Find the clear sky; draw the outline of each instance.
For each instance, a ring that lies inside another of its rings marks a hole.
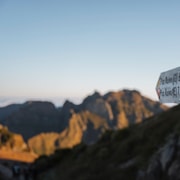
[[[155,90],[156,83],[161,72],[180,66],[180,0],[75,0],[0,0],[0,97],[5,99],[15,97],[20,99],[25,98],[63,98],[67,99],[76,98],[83,98],[96,90],[103,94],[111,90],[114,91],[121,90],[125,88],[138,90],[144,95],[157,100],[157,96]]]

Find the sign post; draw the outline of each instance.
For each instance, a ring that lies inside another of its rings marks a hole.
[[[156,91],[159,98],[160,102],[165,103],[180,103],[180,67],[177,68],[173,69],[172,69],[168,71],[164,72],[161,73],[158,81],[156,87]]]

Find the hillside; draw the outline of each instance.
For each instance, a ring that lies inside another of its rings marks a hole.
[[[98,140],[106,130],[115,130],[124,128],[142,122],[146,118],[163,111],[167,109],[167,107],[161,104],[143,96],[138,91],[132,90],[124,90],[116,92],[110,92],[104,95],[96,92],[85,98],[81,104],[77,105],[73,104],[72,102],[66,101],[61,108],[56,108],[51,102],[32,101],[26,102],[10,113],[4,118],[0,119],[1,123],[9,128],[13,132],[21,134],[32,150],[40,155],[53,153],[56,149],[63,148],[70,148],[82,142],[89,145],[98,141]],[[7,111],[6,107],[2,110]]]
[[[33,167],[38,173],[37,179],[46,180],[52,179],[54,180],[58,179],[65,180],[77,179],[90,180],[99,180],[110,179],[117,180],[121,179],[136,180],[179,180],[180,178],[179,174],[180,166],[180,105],[170,109],[167,111],[149,118],[140,124],[136,124],[124,129],[115,131],[110,130],[106,132],[98,142],[90,146],[87,146],[82,143],[70,150],[70,149],[59,150],[54,154],[48,157],[41,157],[34,163]]]
[[[66,101],[62,108],[60,113],[61,121],[65,127],[65,128],[62,132],[52,135],[52,133],[45,133],[33,137],[28,140],[28,144],[36,153],[41,154],[51,154],[55,150],[61,148],[71,148],[76,145],[82,142],[86,144],[92,144],[96,142],[102,135],[106,130],[111,129],[121,129],[129,126],[134,124],[142,122],[145,118],[149,117],[166,109],[166,107],[143,96],[137,91],[124,90],[117,92],[111,92],[103,96],[96,92],[84,99],[81,105],[74,105],[73,103]]]

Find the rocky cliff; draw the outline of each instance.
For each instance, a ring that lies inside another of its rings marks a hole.
[[[8,128],[1,125],[0,126],[0,150],[2,149],[6,150],[23,151],[27,151],[28,149],[28,148],[22,136],[23,135],[13,133],[8,130]]]
[[[152,101],[152,100],[141,95],[139,91],[133,90],[134,91],[126,90],[122,90],[124,91],[114,92],[110,92],[104,95],[103,98],[110,106],[112,110],[113,116],[113,120],[114,128],[118,128],[116,129],[127,127],[133,124],[142,122],[144,119],[160,112],[167,109],[168,108],[158,102]]]
[[[167,115],[167,117],[163,117],[164,119],[164,123],[166,123],[166,129],[167,133],[164,134],[164,138],[161,146],[155,151],[154,152],[150,158],[148,162],[148,165],[145,170],[139,170],[137,174],[137,180],[180,180],[180,173],[179,175],[180,169],[180,118],[180,106],[177,106],[170,111],[169,114],[164,114],[164,116]],[[159,127],[160,130],[163,127]]]
[[[80,143],[83,142],[86,144],[91,144],[97,141],[107,129],[109,129],[108,125],[105,119],[101,118],[101,117],[91,113],[88,111],[84,111],[80,113],[73,113],[69,120],[69,125],[60,133],[45,133],[35,136],[34,137],[29,139],[28,144],[31,149],[35,152],[40,155],[43,154],[51,154],[57,149],[71,148]]]

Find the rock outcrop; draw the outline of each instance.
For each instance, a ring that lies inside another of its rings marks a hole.
[[[97,115],[105,119],[106,119],[106,120],[111,127],[112,121],[114,119],[112,110],[110,104],[103,99],[103,95],[102,97],[98,92],[96,92],[91,96],[89,96],[83,101],[82,106],[81,104],[83,110],[88,110],[88,111]]]
[[[109,104],[113,112],[113,118],[114,116],[113,122],[115,129],[123,128],[133,124],[142,122],[142,121],[148,117],[152,116],[167,109],[167,107],[163,105],[162,105],[158,102],[153,101],[141,95],[138,91],[134,90],[132,91],[128,90],[124,90],[122,91],[116,92],[112,92],[108,93],[103,97],[105,101]]]
[[[93,114],[88,111],[84,111],[80,113],[73,113],[70,119],[69,120],[69,124],[67,128],[65,128],[65,130],[58,134],[59,133],[45,133],[35,136],[34,137],[29,139],[28,144],[31,149],[35,152],[40,155],[44,154],[48,155],[53,153],[54,151],[58,149],[71,148],[82,142],[86,144],[91,144],[97,142],[97,141],[107,129],[109,129],[107,122],[102,118],[99,116]]]
[[[8,128],[1,125],[0,126],[0,151],[1,149],[5,150],[9,150],[21,152],[22,151],[27,151],[29,150],[28,147],[23,138],[22,135],[13,133],[8,130]]]
[[[157,151],[152,157],[150,160],[149,166],[148,166],[147,170],[140,174],[137,176],[137,180],[159,180],[163,179],[170,180],[180,180],[180,173],[179,175],[180,169],[180,135],[178,134],[173,134],[169,136],[167,141],[164,146]]]

